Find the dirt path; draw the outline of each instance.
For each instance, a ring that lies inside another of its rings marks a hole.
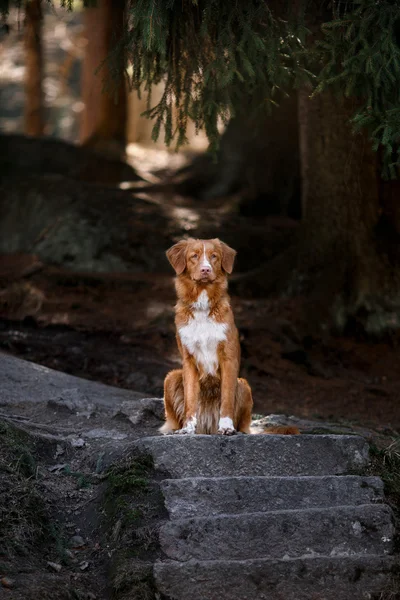
[[[174,295],[172,278],[163,275],[139,279],[135,276],[125,276],[72,274],[49,268],[31,276],[29,285],[45,294],[45,300],[38,314],[21,321],[1,319],[0,324],[0,348],[10,353],[64,372],[161,397],[164,375],[180,362],[174,337],[173,315]],[[256,412],[264,414],[275,413],[293,414],[299,417],[345,420],[379,428],[400,429],[399,392],[400,352],[393,343],[374,343],[348,338],[332,338],[326,343],[301,335],[301,300],[247,299],[233,297],[233,303],[242,346],[242,373],[252,384]]]

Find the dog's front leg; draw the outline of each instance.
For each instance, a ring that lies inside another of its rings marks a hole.
[[[235,398],[237,382],[238,366],[235,361],[225,360],[221,362],[221,398],[220,415],[218,433],[226,435],[232,435],[236,432],[235,427],[233,422]]]
[[[191,361],[184,361],[183,370],[184,401],[185,407],[185,422],[183,428],[175,432],[178,434],[194,434],[196,429],[197,421],[196,415],[197,411],[199,393],[200,389],[198,373],[196,368]]]

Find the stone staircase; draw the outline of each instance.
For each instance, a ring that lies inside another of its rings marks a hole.
[[[161,527],[159,538],[161,548],[166,558],[154,565],[154,575],[157,588],[164,598],[179,600],[364,600],[380,597],[380,593],[390,582],[394,559],[392,555],[394,530],[391,510],[383,501],[383,486],[380,478],[350,474],[361,471],[368,465],[368,444],[356,436],[306,435],[297,436],[239,435],[232,437],[195,435],[145,438],[137,442],[141,452],[152,455],[156,469],[167,477],[160,482],[170,520]]]

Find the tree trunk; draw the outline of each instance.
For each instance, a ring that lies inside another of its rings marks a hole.
[[[300,218],[300,177],[297,102],[297,96],[295,92],[291,97],[283,99],[278,109],[274,107],[271,114],[262,121],[252,121],[245,112],[230,121],[222,136],[217,161],[207,153],[196,159],[189,168],[183,170],[184,177],[180,185],[181,193],[191,195],[203,200],[221,197],[236,193],[241,195],[240,210],[243,214],[256,216],[274,214],[284,214],[296,218]]]
[[[85,22],[87,45],[82,74],[82,95],[85,106],[81,126],[81,142],[85,145],[119,158],[125,154],[126,142],[127,114],[127,86],[124,74],[124,63],[123,50],[114,62],[111,70],[108,59],[110,53],[121,39],[123,28],[125,4],[125,0],[98,0],[97,6],[85,9]],[[104,61],[104,65],[99,69]]]
[[[28,0],[26,4],[25,13],[24,44],[25,42],[25,94],[24,117],[24,131],[26,135],[35,136],[43,135],[44,127],[43,102],[43,90],[42,86],[43,72],[43,65],[42,42],[41,38],[42,22],[41,0]]]
[[[384,210],[378,156],[372,150],[370,141],[362,134],[352,135],[349,120],[354,111],[355,101],[339,100],[327,91],[311,99],[305,90],[300,95],[299,106],[300,140],[303,189],[303,209],[304,221],[300,237],[298,273],[307,273],[314,289],[308,304],[313,320],[320,319],[325,330],[332,322],[340,330],[355,323],[369,333],[379,334],[400,326],[400,280],[398,243],[400,238]],[[321,315],[319,309],[326,313]]]

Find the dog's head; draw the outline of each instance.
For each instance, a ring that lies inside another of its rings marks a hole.
[[[205,284],[212,283],[223,276],[232,273],[236,251],[231,248],[226,244],[218,239],[203,240],[195,239],[189,239],[180,241],[169,249],[166,254],[177,275],[185,275],[190,277],[194,281]]]

